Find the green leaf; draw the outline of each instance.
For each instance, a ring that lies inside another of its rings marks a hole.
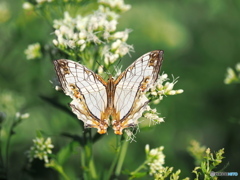
[[[146,176],[147,174],[147,172],[136,172],[138,173],[134,173],[133,177],[132,175],[130,179],[140,178]]]
[[[79,144],[75,141],[73,141],[67,145],[64,148],[63,146],[59,152],[58,151],[57,158],[57,162],[61,165],[63,165],[69,158],[73,152],[76,146],[77,147]]]
[[[42,131],[40,130],[36,130],[36,135],[38,138],[42,138],[43,136],[42,135]]]

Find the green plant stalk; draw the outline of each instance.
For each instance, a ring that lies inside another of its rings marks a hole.
[[[9,154],[9,150],[11,138],[13,134],[13,130],[17,123],[14,121],[13,122],[11,126],[9,131],[9,135],[7,139],[6,148],[6,168],[5,166],[6,172],[6,177],[8,177],[8,168]],[[16,121],[18,120],[17,118]]]
[[[2,138],[1,134],[2,126],[0,123],[0,168],[4,169],[4,164],[2,150],[2,146],[3,148],[2,143]]]
[[[80,153],[80,155],[81,159],[80,159],[83,172],[83,178],[85,179],[89,178],[87,177],[86,168],[85,155],[85,151],[82,149]]]
[[[0,164],[3,164],[2,151],[2,142],[1,137],[2,139],[1,135],[2,125],[0,123]]]
[[[125,158],[129,142],[125,140],[122,142],[121,150],[120,148],[120,153],[118,161],[115,172],[116,177],[117,176],[119,176],[121,172],[123,163]]]
[[[70,180],[70,179],[66,174],[63,169],[62,166],[61,166],[57,164],[58,165],[51,167],[54,169],[58,172],[59,172],[59,175],[60,173],[65,180]]]
[[[148,163],[148,160],[147,160],[143,162],[137,169],[132,172],[131,171],[131,175],[133,175],[137,173],[142,169],[146,167],[145,165]]]
[[[83,175],[84,179],[97,179],[97,175],[93,158],[92,147],[92,140],[91,131],[89,131],[84,134],[85,143],[82,149],[81,154],[81,162],[83,169]]]
[[[63,177],[65,180],[70,180],[70,178],[66,175],[64,171],[60,171],[62,172],[59,172]]]
[[[64,171],[63,167],[54,159],[52,159],[50,163],[46,163],[45,166],[45,167],[50,168],[51,168],[56,171],[66,180],[70,180],[70,179]]]
[[[95,165],[92,152],[91,150],[91,156],[89,160],[89,168],[91,176],[93,179],[97,179],[97,175],[95,167]]]
[[[106,177],[103,179],[108,180],[110,179],[115,166],[119,157],[119,153],[117,154],[116,155],[113,161],[112,162],[112,163]]]
[[[112,162],[112,163],[108,172],[106,178],[103,179],[108,180],[110,179],[114,169],[116,165],[118,159],[119,159],[120,154],[121,150],[120,152],[121,146],[119,145],[119,141],[120,139],[117,135],[116,138],[116,154],[113,161]]]
[[[205,166],[206,171],[204,173],[204,179],[206,179],[206,180],[210,178],[209,176],[210,166],[209,157],[210,159],[209,154],[207,154],[206,165],[205,163],[206,167]]]

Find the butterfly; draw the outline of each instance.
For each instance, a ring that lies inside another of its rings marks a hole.
[[[78,63],[71,60],[61,59],[54,61],[55,69],[63,90],[65,94],[71,97],[72,99],[70,106],[73,112],[77,115],[78,119],[83,120],[85,128],[96,128],[98,133],[105,134],[111,122],[115,134],[122,135],[124,129],[127,128],[136,126],[138,124],[138,120],[142,115],[149,101],[145,95],[145,92],[149,90],[150,87],[154,85],[159,75],[160,68],[163,60],[163,50],[154,50],[143,55],[134,62],[123,72],[115,79],[111,75],[107,81],[106,81],[99,75],[95,73],[86,67]]]

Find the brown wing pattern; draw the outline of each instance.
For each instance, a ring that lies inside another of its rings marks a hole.
[[[112,122],[113,128],[116,134],[122,134],[122,129],[133,126],[137,125],[137,120],[142,114],[148,102],[148,100],[144,94],[156,81],[158,77],[158,73],[159,73],[163,58],[163,51],[157,50],[145,54],[139,58],[124,71],[114,82],[116,87],[115,89],[114,102],[114,106],[118,115],[119,113],[118,120],[117,118]]]
[[[106,133],[109,123],[110,115],[112,118],[112,123],[115,134],[122,134],[123,129],[137,125],[137,120],[142,114],[148,102],[148,100],[144,94],[157,80],[163,58],[163,51],[157,50],[145,54],[139,58],[133,63],[115,80],[110,77],[107,83],[98,75],[84,66],[73,61],[62,59],[54,61],[55,69],[57,73],[59,80],[66,95],[70,96],[73,100],[70,104],[72,111],[76,114],[78,118],[84,122],[85,127],[97,128],[99,133],[102,134]]]
[[[84,66],[75,62],[70,60],[61,59],[54,61],[55,69],[58,75],[59,80],[66,95],[68,95],[74,100],[70,104],[70,106],[79,119],[83,121],[86,127],[90,127],[97,128],[99,133],[105,133],[108,126],[108,121],[102,119],[101,117],[105,110],[107,106],[107,101],[106,82],[98,75]]]

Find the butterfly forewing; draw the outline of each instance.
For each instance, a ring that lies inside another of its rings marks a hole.
[[[132,64],[117,78],[115,82],[116,86],[114,98],[114,103],[117,113],[120,112],[120,118],[112,122],[114,130],[116,134],[122,134],[122,129],[129,127],[137,125],[137,120],[141,115],[144,108],[148,103],[148,99],[144,97],[143,93],[147,91],[155,82],[158,76],[159,71],[162,63],[163,57],[163,51],[157,50],[145,54],[139,58]]]
[[[106,82],[98,75],[84,66],[75,62],[70,60],[61,59],[54,61],[56,71],[65,94],[69,95],[73,100],[70,104],[70,106],[75,114],[83,121],[86,127],[92,127],[97,128],[99,132],[104,133],[109,123],[101,121],[101,115],[105,110],[107,106],[107,101]],[[103,129],[98,129],[103,126]]]

